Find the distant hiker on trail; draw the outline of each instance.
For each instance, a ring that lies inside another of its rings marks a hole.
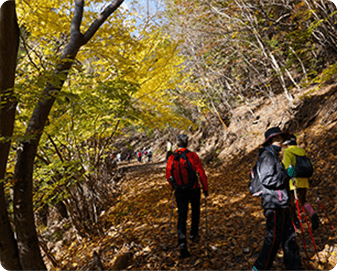
[[[166,158],[166,162],[167,162],[169,157],[172,155],[173,151],[173,146],[169,139],[167,139],[167,149]]]
[[[141,163],[142,155],[142,153],[139,149],[138,152],[136,154],[138,159],[138,163]]]
[[[131,161],[131,153],[129,152],[127,152],[127,156],[126,156],[128,163]]]
[[[147,151],[147,154],[148,160],[151,164],[152,162],[152,150],[150,147]]]
[[[147,155],[147,152],[146,147],[144,147],[142,152],[142,156],[143,154],[146,158]],[[146,160],[144,157],[143,163],[147,162],[146,161]]]
[[[119,153],[118,152],[117,157],[118,162],[121,162],[121,153]]]
[[[280,154],[282,143],[290,135],[286,132],[282,132],[278,127],[272,127],[265,132],[265,141],[263,144],[263,148],[259,150],[258,170],[263,188],[261,198],[264,214],[267,219],[266,224],[267,233],[264,239],[264,243],[261,251],[254,265],[253,270],[270,270],[281,243],[284,253],[283,260],[287,270],[301,270],[301,261],[298,246],[295,239],[295,232],[291,220],[288,202],[289,198],[288,183],[289,179],[285,168],[280,158]]]
[[[312,229],[314,230],[318,228],[319,224],[319,220],[318,216],[313,209],[310,204],[306,199],[306,194],[309,187],[309,179],[307,178],[295,177],[296,189],[301,204],[310,214],[312,221]],[[291,167],[289,166],[296,167],[296,156],[307,156],[307,155],[305,150],[297,146],[297,140],[296,136],[292,134],[283,144],[287,147],[284,151],[283,156],[283,162],[287,170]],[[290,209],[292,218],[296,226],[299,227],[299,221],[297,217],[294,202],[294,188],[292,178],[289,182],[290,190],[290,204],[291,202]]]
[[[207,178],[201,162],[197,154],[187,150],[188,140],[188,136],[182,134],[177,137],[178,149],[168,159],[166,171],[166,178],[174,190],[178,209],[178,222],[177,226],[178,234],[178,242],[180,246],[180,254],[183,258],[191,256],[190,255],[187,248],[186,227],[186,221],[187,219],[189,202],[191,202],[192,214],[192,220],[189,239],[192,241],[196,241],[198,234],[200,215],[200,186],[196,172],[199,174],[203,190],[206,198],[208,195],[208,187]]]

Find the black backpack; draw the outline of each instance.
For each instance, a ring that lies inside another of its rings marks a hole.
[[[252,168],[250,172],[250,179],[248,185],[248,189],[251,195],[255,197],[261,196],[263,188],[260,177],[257,167],[258,167],[258,160],[257,162]]]
[[[313,168],[312,164],[310,160],[307,156],[296,156],[295,173],[295,177],[309,178],[312,177],[313,173]]]
[[[172,187],[176,190],[185,190],[193,188],[195,184],[197,181],[197,177],[196,173],[193,169],[192,165],[187,156],[188,150],[183,151],[185,152],[177,152],[173,153],[174,157],[172,164],[171,173],[171,177],[170,175],[169,181],[172,185]],[[184,167],[186,171],[187,169],[187,174],[188,178],[183,178],[182,170]],[[174,176],[178,176],[178,183],[177,181],[174,177]]]

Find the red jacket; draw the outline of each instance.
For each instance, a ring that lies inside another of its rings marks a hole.
[[[198,156],[195,152],[189,152],[188,151],[187,156],[192,165],[193,170],[199,173],[200,179],[203,189],[203,191],[207,192],[208,190],[207,176],[206,175],[204,169],[200,160]],[[172,186],[170,182],[169,181],[169,179],[171,175],[172,163],[173,163],[174,155],[171,155],[168,159],[166,171],[166,176],[168,183]],[[187,170],[183,172],[182,171],[183,178],[187,177]],[[187,149],[186,148],[182,148],[177,150],[176,151],[176,152],[180,151],[183,152]],[[196,182],[195,186],[192,188],[196,188],[200,186],[199,182]]]

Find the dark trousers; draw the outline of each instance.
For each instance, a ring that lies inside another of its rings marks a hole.
[[[191,189],[182,191],[175,191],[175,195],[178,208],[178,221],[177,225],[178,235],[178,240],[179,244],[186,243],[186,224],[188,213],[189,202],[191,203],[192,215],[192,223],[190,231],[190,235],[194,235],[194,236],[198,235],[199,222],[200,218],[200,187],[195,189]]]
[[[294,229],[291,222],[290,213],[289,208],[285,209],[265,209],[264,214],[267,219],[266,227],[267,233],[265,237],[263,246],[261,251],[254,265],[257,270],[271,270],[273,263],[280,245],[281,243],[283,248],[284,256],[283,258],[286,270],[301,270],[301,261],[299,252],[299,248],[296,242]]]

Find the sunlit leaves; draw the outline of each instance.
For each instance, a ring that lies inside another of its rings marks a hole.
[[[50,201],[61,188],[92,174],[98,179],[97,166],[107,154],[108,150],[104,142],[111,142],[113,135],[120,135],[125,127],[135,127],[136,129],[159,128],[170,126],[185,128],[193,124],[175,111],[177,101],[171,94],[187,75],[183,71],[183,58],[179,56],[178,43],[173,41],[156,26],[145,20],[137,23],[130,12],[120,9],[111,15],[93,37],[78,53],[69,74],[53,73],[70,38],[70,26],[74,8],[74,1],[46,1],[42,3],[29,0],[17,2],[17,9],[22,35],[22,42],[16,82],[16,91],[18,99],[18,111],[14,142],[19,142],[24,139],[34,139],[35,134],[22,137],[38,100],[45,97],[41,96],[46,86],[62,87],[60,91],[50,93],[56,100],[49,116],[41,140],[34,178],[39,181],[34,184],[38,192],[35,198],[37,202],[40,194],[43,204]],[[80,31],[84,34],[108,2],[102,1],[90,1],[84,10]]]

